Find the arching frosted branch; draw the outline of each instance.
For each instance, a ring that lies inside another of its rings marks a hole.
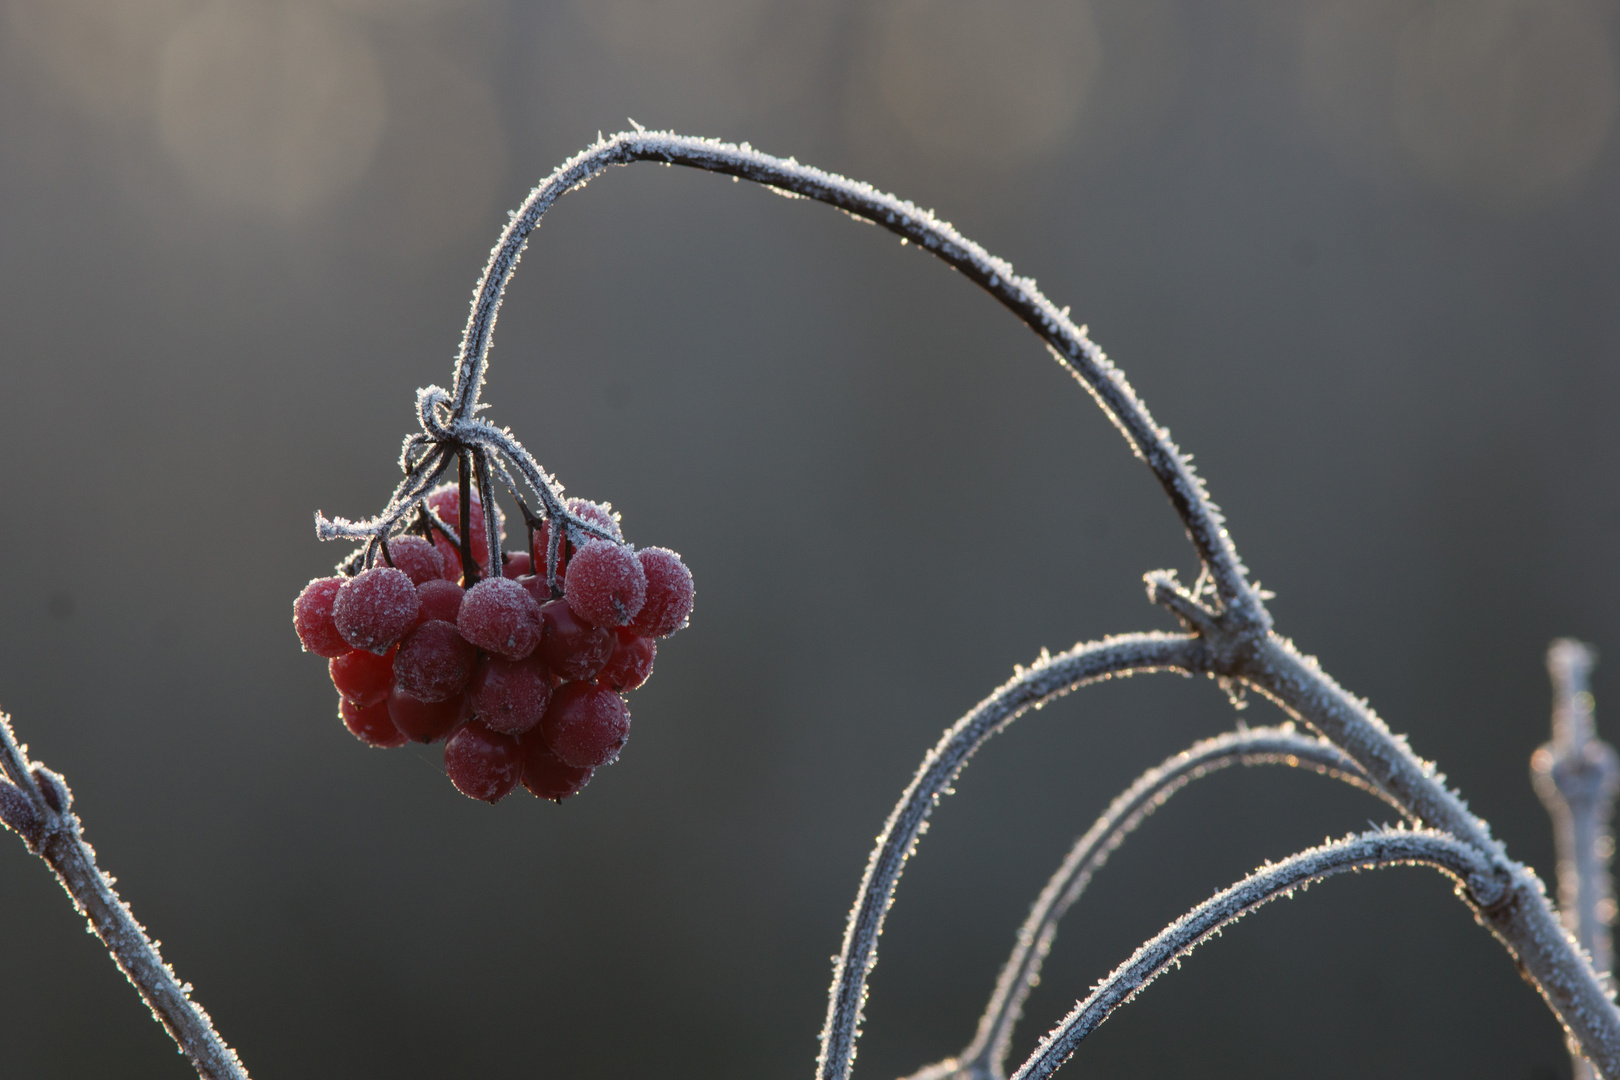
[[[835,968],[817,1073],[824,1080],[840,1080],[847,1075],[853,1060],[868,976],[876,961],[876,943],[897,882],[930,812],[972,755],[986,740],[1022,713],[1089,682],[1136,673],[1167,670],[1192,673],[1204,670],[1203,652],[1195,637],[1156,634],[1123,635],[1077,646],[1067,652],[1043,659],[997,690],[951,727],[927,756],[886,823],[871,856],[847,924],[842,951]]]
[[[1487,904],[1505,898],[1490,862],[1476,848],[1444,833],[1401,829],[1371,832],[1308,850],[1276,864],[1270,864],[1203,903],[1159,933],[1102,982],[1045,1038],[1012,1080],[1044,1080],[1066,1062],[1081,1041],[1119,1007],[1129,1001],[1168,968],[1214,934],[1261,905],[1330,876],[1349,871],[1399,865],[1429,865],[1457,879],[1461,896],[1473,892],[1472,904]]]
[[[919,1071],[912,1079],[1002,1080],[1011,1036],[1051,947],[1060,921],[1110,856],[1131,832],[1189,782],[1236,764],[1251,765],[1272,764],[1308,768],[1350,784],[1396,805],[1369,783],[1358,766],[1327,740],[1298,733],[1292,726],[1245,729],[1202,740],[1142,774],[1077,841],[1041,893],[1017,935],[1015,947],[1005,963],[973,1041],[957,1057]]]
[[[1226,533],[1222,518],[1192,467],[1100,348],[1038,289],[1034,280],[1017,276],[1011,265],[962,235],[932,213],[865,184],[738,145],[662,132],[635,131],[616,134],[576,155],[538,185],[512,217],[493,250],[475,294],[462,342],[451,407],[455,418],[470,418],[477,407],[497,315],[507,282],[539,220],[561,194],[585,184],[612,166],[650,160],[735,176],[825,203],[877,224],[927,250],[986,290],[1040,336],[1057,358],[1086,387],[1158,478],[1214,581],[1224,609],[1239,622],[1262,630],[1271,624]]]

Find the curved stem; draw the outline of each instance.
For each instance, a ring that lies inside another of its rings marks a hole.
[[[0,765],[13,784],[0,784],[20,794],[33,809],[24,838],[31,850],[51,868],[79,911],[158,1020],[204,1080],[247,1080],[247,1074],[236,1054],[218,1035],[204,1009],[189,997],[190,985],[181,985],[151,939],[96,864],[93,850],[82,838],[79,819],[71,810],[71,793],[62,778],[26,758],[25,750],[17,745],[8,716],[0,712]]]
[[[1265,903],[1323,879],[1347,871],[1398,865],[1429,865],[1459,880],[1458,893],[1494,888],[1495,877],[1489,861],[1473,846],[1441,832],[1399,830],[1373,831],[1302,852],[1278,864],[1269,865],[1204,902],[1155,936],[1091,992],[1040,1045],[1014,1076],[1013,1080],[1045,1080],[1073,1054],[1078,1044],[1120,1006],[1128,1002],[1160,974],[1218,931]]]
[[[1172,502],[1213,581],[1225,611],[1240,623],[1263,631],[1271,622],[1225,530],[1222,517],[1190,463],[1151,416],[1125,378],[1088,336],[1042,294],[1032,279],[1018,277],[1009,263],[992,255],[928,211],[859,182],[733,144],[660,132],[637,131],[615,134],[575,156],[539,184],[512,217],[493,250],[476,290],[461,347],[451,406],[454,419],[471,418],[477,406],[503,291],[540,219],[562,193],[584,185],[611,166],[650,160],[734,176],[832,205],[918,244],[989,292],[1046,342],[1058,360],[1087,388],[1153,472]]]
[[[1127,674],[1172,670],[1190,674],[1205,670],[1203,648],[1194,636],[1151,633],[1118,636],[1080,645],[1056,657],[1047,657],[1003,686],[948,729],[926,758],[889,817],[873,851],[848,920],[842,950],[836,966],[818,1064],[820,1080],[841,1080],[848,1075],[854,1056],[868,976],[876,961],[876,943],[899,877],[934,806],[980,745],[1025,711],[1089,682]]]
[[[1306,767],[1364,790],[1401,809],[1367,780],[1360,768],[1336,747],[1322,738],[1302,735],[1289,724],[1280,727],[1245,729],[1202,740],[1144,773],[1119,796],[1076,843],[1046,885],[1017,935],[1015,947],[1004,965],[972,1043],[955,1058],[916,1075],[951,1075],[978,1080],[999,1080],[1004,1077],[1011,1036],[1052,945],[1060,920],[1127,836],[1187,783],[1235,764]]]

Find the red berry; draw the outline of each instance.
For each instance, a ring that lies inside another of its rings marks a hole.
[[[470,682],[477,660],[477,650],[462,637],[453,624],[433,619],[412,631],[401,643],[394,659],[393,670],[399,688],[423,702],[439,702],[460,694]]]
[[[600,626],[621,626],[630,622],[639,612],[645,601],[646,577],[639,561],[629,547],[602,541],[589,542],[570,559],[565,582],[565,596],[573,610],[586,619]]]
[[[484,724],[495,731],[516,735],[529,730],[539,723],[545,712],[552,693],[552,676],[536,656],[515,662],[496,656],[484,656],[478,663],[469,691],[475,713]]]
[[[532,562],[530,554],[526,552],[508,552],[503,567],[503,576],[510,579],[515,579],[532,573]]]
[[[343,698],[357,706],[371,706],[383,701],[394,678],[392,651],[382,656],[363,650],[354,650],[330,660],[329,669],[331,679]]]
[[[474,558],[481,568],[487,566],[489,559],[489,547],[482,503],[478,491],[471,491],[469,498],[469,540]],[[454,483],[437,487],[424,500],[444,523],[459,534],[460,520],[459,486]],[[447,549],[457,555],[454,565],[458,578],[460,569],[459,550],[435,530],[435,545],[442,553]],[[451,567],[450,560],[446,559],[447,576]]]
[[[540,639],[539,610],[531,594],[515,581],[504,578],[487,578],[468,590],[463,598],[457,618],[457,626],[464,637],[483,650],[514,660],[522,659],[534,651]]]
[[[386,704],[388,714],[398,731],[410,739],[422,743],[431,743],[444,738],[452,732],[458,724],[471,716],[470,701],[464,693],[439,702],[425,702],[407,693],[397,685],[390,689]]]
[[[623,541],[624,537],[620,526],[609,505],[597,503],[582,499],[575,498],[567,501],[566,507],[569,512],[609,531],[616,540]]]
[[[557,690],[539,729],[552,752],[565,763],[576,768],[593,768],[615,761],[626,740],[630,725],[630,715],[622,698],[612,691],[595,683],[579,682],[564,685]]]
[[[459,584],[444,580],[423,582],[418,587],[419,604],[418,625],[434,619],[455,624],[458,615],[464,591]]]
[[[692,574],[677,553],[665,548],[655,547],[641,550],[636,554],[646,577],[646,599],[640,611],[629,623],[629,628],[641,636],[654,638],[667,636],[686,624],[693,607],[694,587]]]
[[[656,653],[656,644],[652,639],[640,636],[625,628],[616,629],[616,645],[611,657],[595,677],[597,681],[617,692],[627,692],[639,688],[651,674]]]
[[[347,699],[340,699],[340,715],[349,731],[368,745],[377,748],[395,748],[403,745],[409,740],[395,725],[390,716],[390,712],[385,700],[366,706],[359,706]]]
[[[445,748],[445,770],[453,783],[464,795],[494,804],[510,793],[520,780],[522,772],[518,743],[512,736],[493,731],[475,719],[451,737]]]
[[[543,523],[534,531],[534,540],[531,552],[531,570],[544,584],[546,577],[546,570],[550,530],[549,523]],[[558,555],[557,580],[559,587],[563,583],[568,557],[568,543],[562,543]]]
[[[348,652],[351,648],[334,625],[332,613],[336,595],[346,580],[342,577],[315,578],[301,592],[294,602],[294,627],[305,650],[324,657],[333,658]]]
[[[559,802],[577,793],[589,782],[594,770],[589,768],[575,768],[564,763],[550,750],[539,731],[535,730],[519,737],[520,758],[523,766],[522,784],[535,796]]]
[[[352,648],[369,650],[380,654],[405,634],[415,623],[419,607],[416,586],[404,572],[389,567],[374,567],[349,579],[339,590],[333,605],[333,621],[339,632]]]
[[[395,536],[389,541],[387,553],[394,567],[407,574],[415,585],[419,586],[428,581],[444,578],[444,563],[441,555],[430,542],[418,535]],[[384,564],[380,557],[379,564]]]
[[[569,606],[567,600],[555,600],[540,606],[542,633],[538,654],[552,672],[564,681],[581,681],[591,679],[609,658],[615,645],[612,629],[597,627],[579,617]]]
[[[440,555],[444,568],[443,579],[459,584],[462,579],[462,567],[458,548],[441,534],[435,531],[433,542],[436,552]]]

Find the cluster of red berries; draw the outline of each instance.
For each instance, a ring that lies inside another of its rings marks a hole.
[[[693,576],[677,554],[665,548],[632,549],[605,507],[572,499],[568,511],[609,531],[621,541],[560,542],[557,597],[548,586],[545,569],[550,523],[534,530],[531,551],[504,554],[502,572],[464,588],[460,552],[443,534],[392,536],[380,564],[349,577],[315,578],[294,601],[294,626],[305,649],[330,659],[330,676],[340,695],[340,716],[353,734],[374,748],[444,740],[447,775],[464,795],[494,803],[521,784],[538,797],[560,801],[582,790],[596,768],[616,759],[627,738],[631,718],[622,695],[640,686],[652,673],[656,641],[685,625],[693,605]],[[470,491],[469,540],[471,556],[486,569],[490,550],[480,497]],[[444,521],[457,521],[460,492],[454,484],[434,490],[424,501]]]

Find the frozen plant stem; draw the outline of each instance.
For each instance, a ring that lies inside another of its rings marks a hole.
[[[972,1042],[960,1055],[918,1071],[909,1080],[1003,1080],[1012,1034],[1053,942],[1060,921],[1125,838],[1186,784],[1235,764],[1304,767],[1355,786],[1389,802],[1388,798],[1367,782],[1360,769],[1327,740],[1301,734],[1288,725],[1234,731],[1199,742],[1144,773],[1108,807],[1102,816],[1082,835],[1045,886],[1021,929]]]
[[[1492,865],[1475,847],[1440,831],[1378,830],[1305,851],[1276,864],[1270,864],[1198,906],[1148,942],[1093,990],[1038,1047],[1012,1080],[1046,1080],[1073,1054],[1078,1044],[1120,1006],[1135,998],[1146,986],[1195,947],[1257,907],[1322,879],[1349,871],[1400,865],[1429,865],[1456,879],[1458,894],[1474,905],[1500,882]]]
[[[152,942],[95,862],[93,850],[82,839],[79,820],[71,808],[71,794],[64,780],[38,763],[30,762],[16,740],[8,716],[0,712],[0,766],[11,783],[0,781],[0,816],[51,869],[108,952],[204,1080],[247,1080],[247,1074],[236,1054],[217,1034],[207,1013],[189,997],[189,986],[181,985]]]
[[[1613,747],[1597,739],[1588,677],[1596,658],[1593,649],[1573,639],[1558,639],[1548,648],[1547,665],[1554,689],[1551,741],[1536,750],[1531,759],[1533,785],[1553,819],[1558,858],[1557,872],[1559,905],[1563,925],[1588,955],[1596,972],[1612,981],[1613,952],[1609,926],[1616,914],[1609,868],[1614,843],[1610,826],[1620,769]],[[1577,1048],[1571,1048],[1575,1080],[1589,1080],[1593,1073]]]

